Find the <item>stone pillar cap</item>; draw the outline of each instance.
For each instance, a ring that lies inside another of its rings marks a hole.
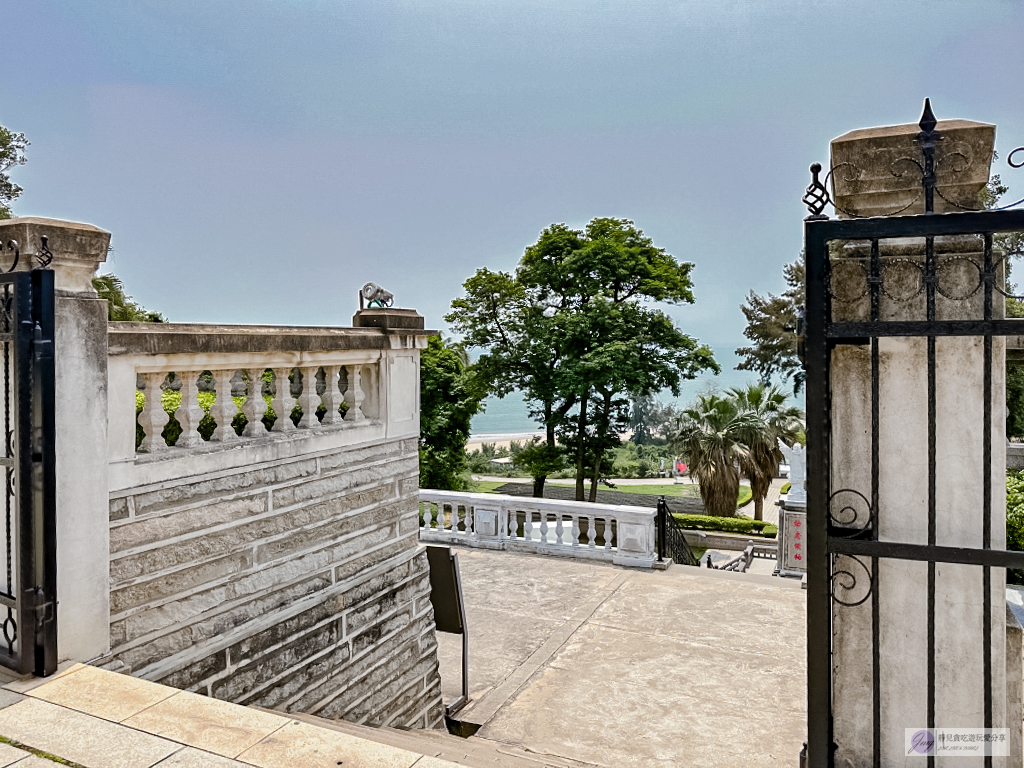
[[[424,318],[413,309],[385,308],[367,308],[357,311],[353,318],[353,326],[367,328],[383,328],[417,330],[425,329]]]
[[[47,245],[54,259],[49,266],[55,273],[55,286],[57,290],[95,295],[91,280],[100,264],[106,261],[111,234],[91,224],[38,217],[17,217],[0,221],[0,267],[7,269],[14,254],[7,250],[7,244],[11,239],[18,242],[21,258],[18,270],[32,269],[34,258],[41,254],[43,236],[47,237]]]
[[[924,196],[921,181],[922,172],[914,162],[923,164],[921,147],[915,140],[922,130],[918,123],[853,130],[831,141],[831,163],[834,198],[840,217],[859,216],[907,215],[924,213]],[[935,145],[936,185],[934,208],[937,213],[979,208],[978,194],[988,182],[995,137],[995,125],[965,120],[937,121],[936,130],[941,138]]]

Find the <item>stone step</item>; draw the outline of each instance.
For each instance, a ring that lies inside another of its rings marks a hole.
[[[363,739],[449,761],[456,764],[478,768],[594,768],[594,764],[581,762],[561,757],[532,753],[517,747],[489,740],[475,736],[465,739],[438,730],[402,730],[386,727],[372,727],[300,713],[287,713],[294,719],[324,728],[338,731]]]

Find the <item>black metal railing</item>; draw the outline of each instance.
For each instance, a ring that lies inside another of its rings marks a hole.
[[[684,529],[668,508],[667,500],[660,496],[657,507],[657,540],[658,562],[664,562],[667,556],[677,563],[692,566],[699,566],[699,562],[686,540]]]

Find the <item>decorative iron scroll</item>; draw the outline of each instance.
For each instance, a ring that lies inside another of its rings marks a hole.
[[[868,296],[871,284],[877,284],[882,295],[892,302],[900,303],[909,301],[919,296],[925,291],[927,279],[923,262],[903,257],[879,257],[879,274],[875,279],[870,276],[869,257],[845,257],[827,264],[826,289],[831,300],[846,304],[854,303]],[[936,292],[950,301],[965,301],[975,296],[985,283],[985,266],[974,258],[958,254],[939,256],[934,282]],[[1016,296],[993,282],[994,289],[1005,296],[1024,300],[1024,296]],[[844,287],[843,291],[835,291],[832,284],[841,276],[840,282]],[[1012,255],[1004,255],[999,259],[1007,263]],[[969,280],[956,271],[968,273]]]
[[[874,577],[869,567],[857,556],[836,553],[833,557],[833,566],[831,576],[831,595],[834,602],[847,607],[856,607],[866,602],[873,593]]]
[[[0,272],[5,272],[9,273],[15,271],[20,259],[20,246],[17,240],[10,239],[6,245],[6,251],[13,251],[14,255],[13,261],[9,269],[4,270],[0,268]],[[0,253],[5,249],[0,246]]]
[[[983,206],[973,207],[965,206],[947,197],[937,183],[937,176],[940,171],[954,175],[962,173],[971,166],[972,159],[963,152],[953,148],[936,158],[935,148],[943,139],[940,131],[936,131],[937,121],[931,109],[930,100],[926,99],[923,113],[918,125],[922,129],[914,140],[921,148],[921,159],[908,156],[897,158],[890,166],[890,172],[894,178],[902,178],[913,170],[920,174],[921,188],[915,198],[899,209],[888,212],[883,216],[897,216],[907,211],[924,197],[926,213],[934,211],[933,196],[937,195],[950,206],[962,211],[976,211],[985,210]],[[829,190],[835,174],[842,172],[845,181],[854,182],[860,177],[861,171],[854,163],[844,162],[831,167],[823,180],[818,178],[823,166],[814,162],[810,167],[812,182],[806,189],[802,199],[810,214],[806,220],[828,219],[823,210],[830,205],[836,212],[851,218],[868,218],[838,205]],[[1008,166],[1015,169],[1024,167],[1024,145],[1011,151],[1007,157]],[[1004,210],[1016,207],[1024,202],[1023,198],[1007,205],[991,208],[987,210]],[[1020,152],[1020,160],[1014,159]]]
[[[48,237],[44,235],[40,239],[41,242],[39,252],[34,255],[35,265],[34,269],[47,269],[53,260],[53,255],[48,245]],[[7,270],[0,268],[0,272],[7,273],[11,273],[15,271],[20,261],[20,245],[17,240],[11,239],[6,244],[6,250],[14,253],[13,261]],[[5,248],[0,244],[0,252],[4,252]]]
[[[852,489],[841,489],[832,493],[829,499],[828,513],[832,536],[847,537],[856,536],[872,529],[874,522],[874,512],[870,503],[865,495]]]

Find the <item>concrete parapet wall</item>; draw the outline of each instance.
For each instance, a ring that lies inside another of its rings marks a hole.
[[[266,444],[269,460],[226,471],[211,472],[111,492],[110,504],[111,661],[124,663],[137,676],[231,701],[401,727],[436,727],[442,715],[427,564],[417,545],[417,445],[415,437],[326,450],[285,459],[273,458],[273,443]]]
[[[1019,470],[1024,469],[1024,444],[1016,443],[1008,443],[1006,447],[1006,468],[1009,470]]]

